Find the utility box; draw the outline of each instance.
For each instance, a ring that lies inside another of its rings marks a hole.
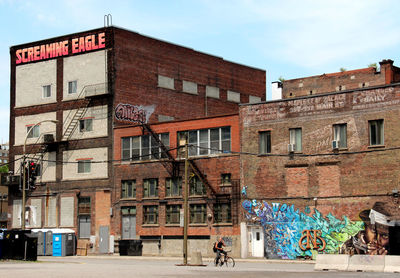
[[[71,256],[75,254],[75,234],[73,233],[63,233],[65,234],[54,233],[53,236],[53,256]]]

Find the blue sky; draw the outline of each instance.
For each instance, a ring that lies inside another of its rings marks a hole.
[[[239,63],[267,70],[267,98],[270,98],[270,84],[281,76],[285,79],[289,79],[339,71],[342,66],[348,70],[367,67],[369,63],[377,63],[385,58],[394,60],[396,66],[400,66],[400,1],[396,0],[278,0],[169,0],[123,1],[84,0],[34,1],[0,0],[0,99],[0,141],[8,141],[10,64],[9,63],[9,47],[15,45],[96,28],[103,26],[103,16],[110,13],[113,17],[113,24],[139,33],[185,46]]]

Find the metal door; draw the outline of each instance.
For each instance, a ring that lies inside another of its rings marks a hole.
[[[45,233],[41,231],[40,231],[36,234],[38,235],[37,248],[37,255],[40,256],[44,256],[45,254]]]
[[[91,224],[91,219],[89,215],[80,215],[79,218],[79,238],[90,238]]]
[[[261,228],[253,228],[252,231],[252,256],[255,257],[264,257],[264,239],[263,232]]]
[[[122,239],[136,239],[136,216],[134,215],[124,215],[126,216],[122,216]]]
[[[105,254],[103,253],[108,253],[109,249],[109,227],[107,226],[100,226],[99,234],[100,238],[99,247],[99,252]]]

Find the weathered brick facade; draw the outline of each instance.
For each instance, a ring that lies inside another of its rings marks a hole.
[[[308,77],[285,80],[282,83],[282,98],[285,99],[332,92],[344,91],[377,86],[394,83],[400,81],[400,68],[393,66],[393,60],[384,60],[380,62],[380,72],[375,67],[331,73]]]
[[[40,162],[45,173],[34,191],[27,192],[27,204],[36,214],[29,214],[28,228],[60,227],[60,223],[69,223],[73,218],[73,225],[66,227],[75,230],[78,235],[91,240],[93,248],[90,252],[101,251],[99,229],[103,227],[109,228],[110,235],[120,236],[121,215],[119,198],[121,170],[127,165],[123,165],[114,172],[113,158],[120,154],[120,142],[114,141],[114,127],[122,127],[140,123],[153,123],[182,120],[238,113],[239,103],[257,102],[265,100],[265,71],[237,64],[187,48],[158,40],[116,27],[107,27],[10,47],[11,74],[10,95],[10,161],[17,160],[10,164],[10,170],[19,176],[20,160],[24,152],[23,144],[28,126],[33,126],[45,119],[59,122],[40,124],[41,131],[39,137],[27,139],[26,155]],[[9,212],[13,217],[8,219],[8,227],[17,228],[21,226],[21,193],[17,186],[12,186],[10,192]],[[149,165],[145,163],[135,170],[139,180],[145,172],[150,176],[160,168],[160,164]],[[169,233],[177,234],[179,230],[150,228],[143,230],[138,224],[138,235],[145,235]],[[36,142],[45,131],[54,134],[55,142],[48,145],[43,154],[43,144]],[[218,165],[238,164],[238,156],[220,157]],[[60,204],[70,204],[72,199],[74,208],[69,215],[59,210]],[[224,228],[224,234],[238,235],[237,227]],[[203,228],[193,234],[208,235],[207,229]],[[80,168],[85,162],[90,161],[92,169]],[[238,169],[235,165],[235,178],[239,179]],[[238,150],[240,145],[236,139],[234,147]],[[160,220],[163,216],[162,206],[160,206]],[[75,120],[74,130],[69,128]],[[176,144],[176,137],[169,139]],[[35,202],[31,203],[31,198],[35,198]],[[89,127],[85,121],[92,123]],[[159,187],[162,193],[162,182]],[[138,220],[141,213],[138,209]],[[211,126],[213,120],[208,119]]]
[[[399,161],[400,144],[398,119],[400,115],[400,84],[392,84],[376,87],[269,102],[262,104],[241,106],[240,115],[242,152],[247,152],[253,154],[241,157],[241,185],[246,186],[245,197],[242,203],[244,210],[244,222],[251,223],[258,220],[264,228],[266,237],[270,236],[275,239],[265,243],[266,256],[273,257],[295,258],[299,256],[312,256],[311,250],[303,251],[299,249],[299,240],[304,230],[318,230],[327,245],[325,253],[337,253],[345,241],[362,229],[362,224],[358,229],[354,228],[361,223],[359,215],[364,210],[372,210],[378,202],[384,202],[390,219],[399,219],[400,213],[398,193]],[[294,128],[301,129],[301,139],[302,151],[288,152],[290,132]],[[334,133],[335,125],[346,126],[346,146],[342,148],[333,148]],[[259,153],[260,134],[264,131],[271,131],[271,153]],[[284,232],[282,239],[274,233],[279,229],[290,229],[291,242],[284,242],[283,238],[290,235]],[[392,254],[398,254],[399,250],[395,245],[398,237],[392,237],[393,245],[384,247]],[[379,142],[374,142],[375,122],[382,123],[380,132]],[[390,232],[399,233],[391,228]],[[270,244],[275,241],[277,245]]]

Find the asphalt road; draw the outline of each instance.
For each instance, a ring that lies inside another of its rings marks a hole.
[[[0,278],[17,278],[22,277],[26,278],[65,277],[83,277],[87,278],[92,277],[98,278],[103,277],[113,278],[126,277],[132,278],[141,277],[149,278],[156,277],[198,277],[204,278],[217,277],[222,278],[226,277],[233,278],[237,277],[246,278],[270,277],[283,278],[294,278],[305,277],[309,278],[318,277],[385,277],[399,277],[399,274],[393,273],[340,272],[331,271],[319,272],[313,270],[314,264],[309,263],[289,262],[281,262],[238,260],[234,268],[220,267],[215,267],[209,260],[203,259],[203,263],[207,266],[177,266],[177,264],[182,264],[182,260],[178,258],[155,258],[107,256],[101,257],[94,256],[86,257],[78,257],[39,257],[37,262],[11,261],[0,261]]]

